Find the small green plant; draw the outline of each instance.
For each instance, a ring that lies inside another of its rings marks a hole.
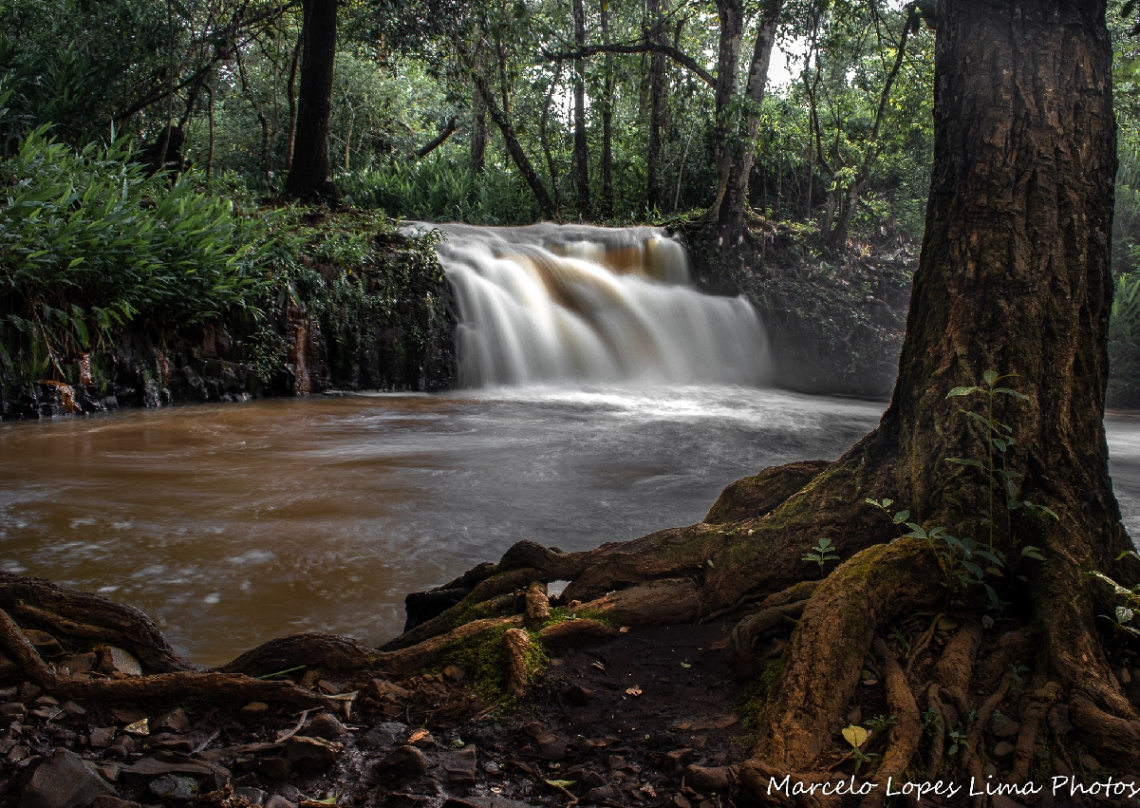
[[[837,548],[832,543],[829,538],[823,537],[818,540],[816,545],[804,556],[802,560],[814,563],[818,565],[821,572],[828,561],[839,561],[839,556],[834,552]]]
[[[850,725],[842,730],[843,737],[852,746],[851,758],[856,762],[854,773],[857,774],[864,763],[870,763],[882,756],[878,754],[866,752],[863,747],[870,736],[866,728],[856,725]]]
[[[866,724],[873,732],[880,733],[888,729],[893,726],[897,725],[898,721],[897,716],[893,715],[879,714],[872,718],[867,720]]]
[[[955,756],[958,752],[960,747],[969,750],[970,746],[967,739],[968,735],[959,728],[947,732],[947,737],[950,742],[950,746],[947,750],[947,754],[951,757]]]
[[[978,522],[986,531],[986,544],[982,545],[972,537],[956,537],[940,525],[926,525],[912,520],[909,509],[890,513],[891,499],[876,500],[868,498],[865,502],[885,512],[893,523],[907,529],[903,536],[927,541],[936,557],[943,575],[943,584],[955,599],[962,599],[979,587],[983,587],[992,607],[999,608],[1004,605],[993,586],[986,581],[987,576],[1004,577],[1008,561],[1005,554],[996,546],[998,515],[995,509],[999,503],[1005,508],[1004,528],[1008,537],[1011,527],[1011,514],[1022,509],[1028,514],[1058,519],[1057,514],[1049,508],[1020,498],[1020,472],[1007,468],[1007,453],[1015,444],[1013,427],[997,420],[994,411],[995,396],[1006,396],[1025,402],[1032,401],[1029,397],[1001,383],[1007,379],[1016,378],[1014,374],[1000,375],[996,371],[986,370],[981,385],[954,387],[946,398],[980,395],[985,397],[984,414],[965,409],[960,410],[966,417],[982,425],[986,461],[967,458],[947,458],[947,462],[962,466],[976,468],[985,473],[989,504],[979,514]],[[1044,561],[1040,548],[1026,544],[1020,548],[1020,557]]]

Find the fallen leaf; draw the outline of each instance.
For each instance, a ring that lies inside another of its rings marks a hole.
[[[128,725],[123,729],[126,732],[133,735],[144,736],[149,735],[149,722],[147,718],[143,718]]]
[[[644,793],[651,798],[656,798],[657,796],[656,792],[650,784],[646,784],[640,787],[640,791]]]
[[[855,725],[850,725],[842,730],[842,735],[853,748],[859,748],[867,739],[869,734],[865,728]]]
[[[626,634],[624,633],[629,633],[630,629],[631,628],[627,626],[623,626],[619,628],[619,633]]]
[[[639,696],[643,693],[640,687],[636,685],[625,690],[626,694],[634,697]]]
[[[693,666],[689,663],[683,661],[680,663],[682,668],[687,669],[689,669]]]
[[[553,779],[549,779],[544,781],[549,785],[559,788],[568,788],[577,782],[573,780]]]
[[[606,669],[602,663],[598,661],[592,661],[592,666],[599,670],[604,672]]]
[[[409,737],[408,743],[414,745],[417,741],[427,737],[430,733],[425,729],[421,728],[413,731]]]

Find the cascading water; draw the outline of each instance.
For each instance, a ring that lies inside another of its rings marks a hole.
[[[687,259],[681,246],[654,228],[609,228],[542,224],[515,228],[492,228],[449,224],[415,226],[440,228],[446,235],[437,252],[457,294],[460,322],[457,334],[461,387],[539,384],[604,384],[634,382],[648,384],[761,384],[767,380],[769,364],[766,335],[756,312],[745,299],[707,296],[690,287]]]

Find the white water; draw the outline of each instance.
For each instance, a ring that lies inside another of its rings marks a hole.
[[[680,245],[655,228],[609,228],[544,224],[513,228],[417,224],[442,230],[446,235],[437,252],[457,294],[460,322],[457,334],[460,386],[471,387],[546,384],[571,387],[586,384],[762,384],[770,377],[767,339],[762,323],[746,299],[708,296],[691,288],[686,256]]]

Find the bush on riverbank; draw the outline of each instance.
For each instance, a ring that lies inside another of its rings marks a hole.
[[[57,142],[42,128],[30,134],[0,166],[0,230],[3,246],[0,250],[0,371],[4,417],[44,412],[41,393],[69,385],[63,411],[115,406],[122,398],[152,405],[179,398],[204,400],[279,392],[306,392],[328,386],[414,388],[447,384],[451,357],[447,288],[430,239],[402,238],[381,212],[314,214],[290,207],[270,209],[256,205],[239,186],[194,174],[146,176],[128,140],[76,150]]]

